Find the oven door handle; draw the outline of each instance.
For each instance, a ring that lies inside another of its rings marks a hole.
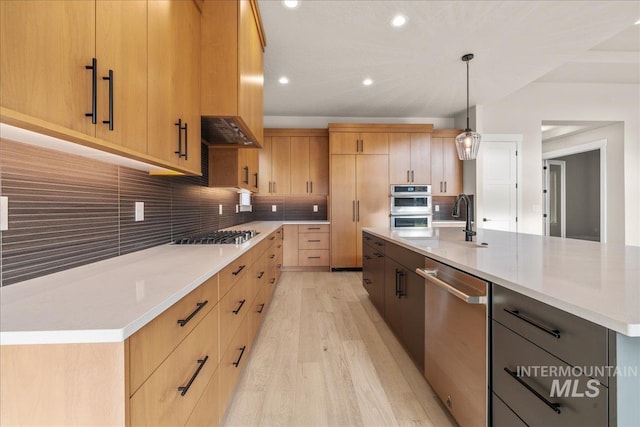
[[[419,268],[416,268],[416,273],[428,281],[437,286],[444,289],[451,294],[469,304],[482,304],[486,305],[487,301],[487,296],[476,296],[468,295],[458,289],[443,281],[436,277],[437,273],[437,270],[427,270]]]

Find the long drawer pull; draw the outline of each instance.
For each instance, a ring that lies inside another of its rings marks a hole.
[[[416,273],[430,282],[435,285],[442,288],[451,294],[469,304],[487,304],[487,296],[474,296],[466,294],[460,290],[441,280],[436,277],[437,270],[427,270],[419,268],[416,268]]]
[[[318,227],[307,227],[307,230],[319,230],[322,228]]]
[[[261,279],[263,276],[265,272],[261,271],[257,277],[257,279]]]
[[[364,280],[363,278],[364,283],[368,285],[372,283],[370,280],[365,278]]]
[[[537,328],[553,336],[557,339],[560,339],[560,331],[557,329],[550,329],[543,326],[523,315],[517,310],[511,310],[504,308],[504,311]]]
[[[274,284],[276,280],[275,278],[272,278],[269,283],[272,284]]]
[[[313,239],[312,240],[308,240],[306,241],[312,243],[321,242],[321,240],[317,239]]]
[[[192,384],[199,374],[201,370],[204,366],[208,359],[208,355],[201,359],[197,360],[197,362],[199,366],[198,367],[188,382],[186,386],[182,386],[178,387],[178,391],[180,391],[180,396],[185,396]]]
[[[364,258],[368,260],[369,260],[373,259],[368,255],[364,255]]]
[[[97,124],[97,59],[92,57],[92,61],[91,65],[85,66],[85,69],[92,70],[92,84],[91,107],[91,112],[84,115],[91,118],[92,124]]]
[[[239,305],[236,309],[232,311],[235,315],[239,314],[240,311],[244,304],[245,304],[246,300],[247,299],[242,299],[244,300],[239,301]]]
[[[183,327],[204,307],[207,303],[208,305],[208,300],[203,301],[205,302],[200,302],[196,303],[197,307],[187,318],[183,319],[177,320],[177,323],[181,326],[179,327]]]
[[[269,257],[270,259],[274,259],[275,258],[275,254],[271,254]]]
[[[561,410],[559,408],[561,404],[551,402],[525,382],[517,375],[517,373],[512,371],[506,367],[504,367],[504,371],[506,372],[519,383],[532,393],[539,399],[558,414],[561,414]]]
[[[374,253],[375,256],[379,258],[384,258],[384,255],[379,253]]]
[[[260,314],[261,313],[262,313],[265,306],[265,305],[266,304],[262,303],[258,306],[260,306],[260,309],[256,312]]]
[[[243,347],[239,349],[241,351],[239,356],[238,359],[232,364],[236,367],[238,367],[245,351],[246,350],[246,346],[243,346]]]
[[[275,240],[276,236],[272,236],[268,239],[272,241]]]
[[[245,265],[240,265],[238,269],[239,270],[237,270],[233,272],[232,271],[232,275],[237,276],[245,267]]]
[[[306,258],[311,259],[319,259],[322,257],[318,256],[309,256]]]

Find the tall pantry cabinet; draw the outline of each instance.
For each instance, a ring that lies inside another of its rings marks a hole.
[[[388,133],[382,129],[378,132],[374,129],[368,130],[369,125],[330,125],[330,192],[331,220],[331,267],[338,268],[360,267],[362,263],[362,226],[388,226],[389,219],[388,142]],[[366,154],[371,151],[376,154]]]

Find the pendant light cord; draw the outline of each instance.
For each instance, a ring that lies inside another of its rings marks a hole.
[[[466,61],[467,69],[467,122],[466,131],[470,131],[469,120],[469,60]]]

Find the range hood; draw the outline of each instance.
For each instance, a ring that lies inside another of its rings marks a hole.
[[[239,148],[259,148],[261,147],[246,128],[242,120],[237,117],[202,116],[201,123],[201,134],[202,142],[211,146],[236,146]]]

